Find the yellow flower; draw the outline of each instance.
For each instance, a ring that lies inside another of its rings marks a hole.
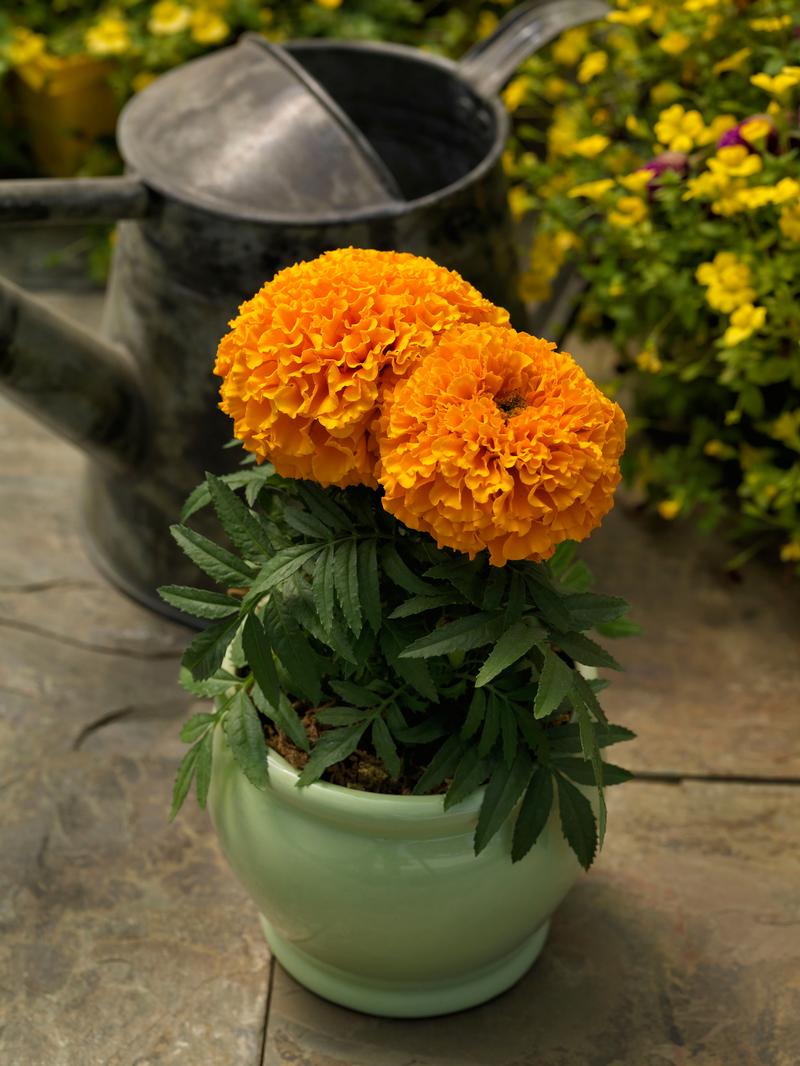
[[[513,79],[503,91],[502,96],[503,101],[508,111],[512,112],[516,111],[523,102],[527,93],[532,80],[527,76],[522,75]]]
[[[545,81],[543,85],[543,94],[548,101],[554,101],[563,97],[567,92],[569,88],[569,83],[562,78],[555,76],[550,76]]]
[[[179,33],[187,29],[191,21],[192,11],[187,6],[177,3],[172,0],[160,0],[153,7],[147,23],[147,28],[150,33],[156,36],[165,36]]]
[[[792,18],[788,13],[783,16],[755,18],[748,20],[748,24],[750,28],[758,32],[777,32],[792,25]]]
[[[666,520],[674,520],[679,514],[682,508],[682,502],[675,498],[662,500],[658,505],[657,509],[660,516]]]
[[[156,80],[158,76],[154,71],[143,70],[137,73],[132,80],[131,85],[134,92],[141,92]]]
[[[594,78],[605,71],[608,65],[608,53],[598,50],[589,53],[584,57],[578,70],[577,77],[578,82],[582,84],[586,84]]]
[[[534,201],[524,185],[519,184],[510,188],[508,192],[508,200],[509,206],[512,216],[516,219],[522,218],[527,211],[533,206]]]
[[[281,271],[244,305],[219,344],[214,371],[222,379],[220,408],[234,420],[234,434],[259,460],[270,459],[282,476],[313,479],[324,485],[374,484],[375,444],[371,433],[383,387],[404,375],[431,348],[436,337],[450,326],[465,322],[506,324],[509,314],[491,304],[458,275],[426,259],[408,254],[349,248],[337,250]]]
[[[686,35],[679,31],[672,31],[659,39],[659,47],[669,55],[676,56],[683,52],[691,44],[690,40]]]
[[[619,178],[619,183],[627,190],[633,193],[642,194],[648,186],[653,177],[653,173],[645,169],[641,169]]]
[[[783,96],[800,83],[800,66],[785,66],[778,74],[771,76],[765,73],[761,73],[751,76],[750,80],[752,84],[776,96]]]
[[[589,159],[595,158],[599,155],[608,147],[610,140],[607,136],[599,134],[595,134],[583,138],[574,143],[573,149],[575,153]]]
[[[717,7],[721,0],[684,0],[684,8],[686,11],[695,13]]]
[[[6,50],[6,56],[11,67],[18,67],[34,61],[44,54],[46,50],[46,38],[42,35],[32,32],[23,26],[19,26],[14,29],[11,37],[11,41]]]
[[[749,337],[764,324],[766,317],[766,309],[762,307],[757,307],[747,302],[735,309],[730,317],[730,324],[723,337],[723,342],[726,347],[734,347]]]
[[[715,156],[709,159],[707,165],[710,172],[716,174],[723,174],[729,177],[749,177],[763,170],[763,163],[761,158],[758,154],[750,153],[744,145],[731,145],[719,149]]]
[[[780,557],[783,562],[791,562],[800,561],[800,539],[793,539],[784,544],[780,551]]]
[[[788,177],[780,180],[773,188],[773,197],[772,202],[779,205],[800,196],[800,183],[796,180]]]
[[[764,118],[756,117],[741,124],[739,131],[740,135],[749,143],[753,144],[767,137],[772,131],[774,127],[771,122]]]
[[[745,47],[732,54],[728,57],[716,63],[712,68],[712,72],[717,75],[728,72],[733,72],[738,70],[750,56],[752,51],[749,47]]]
[[[772,424],[770,428],[770,435],[775,439],[787,444],[796,450],[800,451],[800,407],[792,411],[784,411]]]
[[[108,15],[102,17],[85,32],[85,45],[89,54],[102,56],[123,55],[129,50],[131,44],[127,22],[118,16]]]
[[[752,303],[756,294],[751,285],[751,275],[749,267],[732,252],[718,252],[713,261],[700,264],[695,273],[695,277],[703,286],[707,287],[706,300],[712,308],[728,314],[743,305]]]
[[[642,138],[650,137],[648,128],[644,122],[636,116],[632,114],[628,114],[625,119],[625,127],[628,132],[635,136]]]
[[[633,196],[623,196],[617,203],[614,210],[609,211],[608,220],[612,225],[625,228],[634,226],[641,222],[647,217],[648,211],[647,206],[641,198]]]
[[[653,86],[650,92],[650,98],[655,106],[662,107],[671,103],[677,99],[682,95],[682,91],[680,87],[672,82],[666,81],[662,81]]]
[[[589,45],[589,36],[586,27],[577,27],[564,32],[552,47],[552,56],[556,63],[565,66],[575,66]]]
[[[611,11],[606,18],[607,22],[620,24],[630,26],[638,26],[648,21],[653,16],[653,8],[647,4],[639,4],[627,10]]]
[[[716,116],[709,125],[705,127],[697,139],[697,144],[702,146],[713,143],[719,140],[722,135],[737,124],[735,116],[727,114]]]
[[[735,457],[736,453],[734,448],[720,440],[713,439],[706,442],[703,450],[705,454],[712,458],[729,459]]]
[[[800,241],[800,204],[791,204],[783,207],[779,219],[779,228],[784,236],[794,241]]]
[[[698,136],[702,134],[704,129],[704,123],[699,111],[693,110],[687,112],[681,105],[676,104],[661,112],[655,126],[655,132],[659,141],[672,151],[687,152],[693,147]]]
[[[230,35],[230,28],[223,18],[210,8],[196,8],[191,17],[191,37],[197,43],[210,45],[220,43]]]
[[[624,448],[625,418],[620,408],[605,397],[568,354],[556,352],[553,344],[503,326],[465,325],[446,331],[398,385],[384,393],[382,413],[375,432],[379,448],[378,483],[384,488],[383,507],[409,527],[430,533],[439,544],[473,555],[486,548],[495,567],[516,559],[549,559],[560,541],[584,539],[609,511],[620,476],[619,460]]]
[[[706,199],[717,197],[730,187],[730,178],[724,173],[713,173],[705,171],[695,177],[688,179],[687,188],[682,197],[686,201],[697,198]]]
[[[317,5],[328,10],[337,10],[342,4],[343,0],[313,0]]]
[[[596,200],[600,198],[614,186],[614,179],[600,179],[577,185],[568,191],[568,197],[573,198],[587,198],[591,200]]]
[[[553,113],[553,120],[548,128],[547,135],[548,152],[551,157],[565,156],[571,153],[578,134],[578,119],[570,107],[563,105],[557,105]]]
[[[648,343],[636,357],[635,361],[638,368],[646,373],[657,374],[662,369],[663,365],[654,347]]]
[[[475,33],[478,40],[483,40],[491,35],[495,29],[499,20],[497,15],[493,12],[489,10],[484,10],[480,12],[476,27]]]

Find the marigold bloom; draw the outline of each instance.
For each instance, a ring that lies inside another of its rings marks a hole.
[[[473,554],[487,547],[493,566],[515,559],[543,560],[551,556],[560,541],[585,539],[611,508],[613,492],[620,479],[619,459],[624,447],[625,418],[620,408],[601,393],[569,355],[554,351],[555,345],[507,327],[465,324],[445,332],[428,355],[386,394],[376,434],[380,455],[377,479],[384,489],[383,506],[407,526],[430,533],[440,545]]]
[[[403,253],[353,249],[341,249],[285,269],[268,282],[253,299],[243,304],[218,348],[215,373],[222,377],[220,408],[234,419],[234,434],[260,459],[269,458],[283,476],[313,479],[324,485],[375,484],[368,426],[374,418],[382,376],[403,374],[443,330],[459,322],[508,322],[508,313],[487,301],[460,276],[426,259]]]

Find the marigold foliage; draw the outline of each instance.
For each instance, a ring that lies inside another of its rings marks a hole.
[[[218,348],[215,372],[223,378],[220,407],[233,418],[235,435],[261,460],[269,458],[281,475],[312,479],[323,485],[374,484],[374,447],[369,430],[376,413],[380,389],[389,377],[401,377],[447,328],[462,322],[506,323],[509,315],[486,300],[460,276],[428,260],[405,253],[344,248],[283,270],[243,306]]]
[[[440,545],[467,552],[471,557],[486,547],[495,566],[514,559],[548,559],[562,540],[583,541],[611,508],[624,444],[625,420],[620,408],[601,393],[569,355],[555,351],[555,344],[510,329],[484,325],[459,327],[446,332],[407,377],[387,392],[377,433],[380,453],[379,481],[384,490],[383,506],[409,527],[430,533]]]

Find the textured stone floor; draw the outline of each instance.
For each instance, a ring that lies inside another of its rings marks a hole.
[[[165,821],[170,785],[182,747],[175,736],[188,704],[173,680],[186,632],[134,605],[96,574],[83,551],[75,496],[82,460],[29,418],[4,403],[0,407],[0,1051],[1,1066],[683,1066],[796,1066],[800,1061],[800,621],[797,589],[776,573],[754,565],[736,583],[723,571],[724,548],[619,509],[587,550],[606,587],[629,597],[647,634],[616,648],[628,669],[607,695],[612,716],[640,733],[624,754],[641,779],[611,794],[608,843],[594,870],[574,889],[554,919],[550,941],[536,966],[513,990],[482,1008],[444,1019],[404,1023],[370,1018],[332,1006],[300,988],[269,959],[252,907],[227,873],[206,818],[191,805],[172,826]],[[91,320],[96,304],[71,296],[68,306]]]

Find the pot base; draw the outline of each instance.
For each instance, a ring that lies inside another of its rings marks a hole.
[[[286,971],[302,985],[318,995],[339,1005],[368,1014],[389,1017],[420,1018],[448,1014],[479,1005],[507,990],[525,974],[540,953],[549,931],[549,921],[545,922],[515,950],[498,961],[456,978],[416,982],[384,980],[361,977],[316,960],[279,935],[265,918],[259,915],[264,934],[272,953]]]

